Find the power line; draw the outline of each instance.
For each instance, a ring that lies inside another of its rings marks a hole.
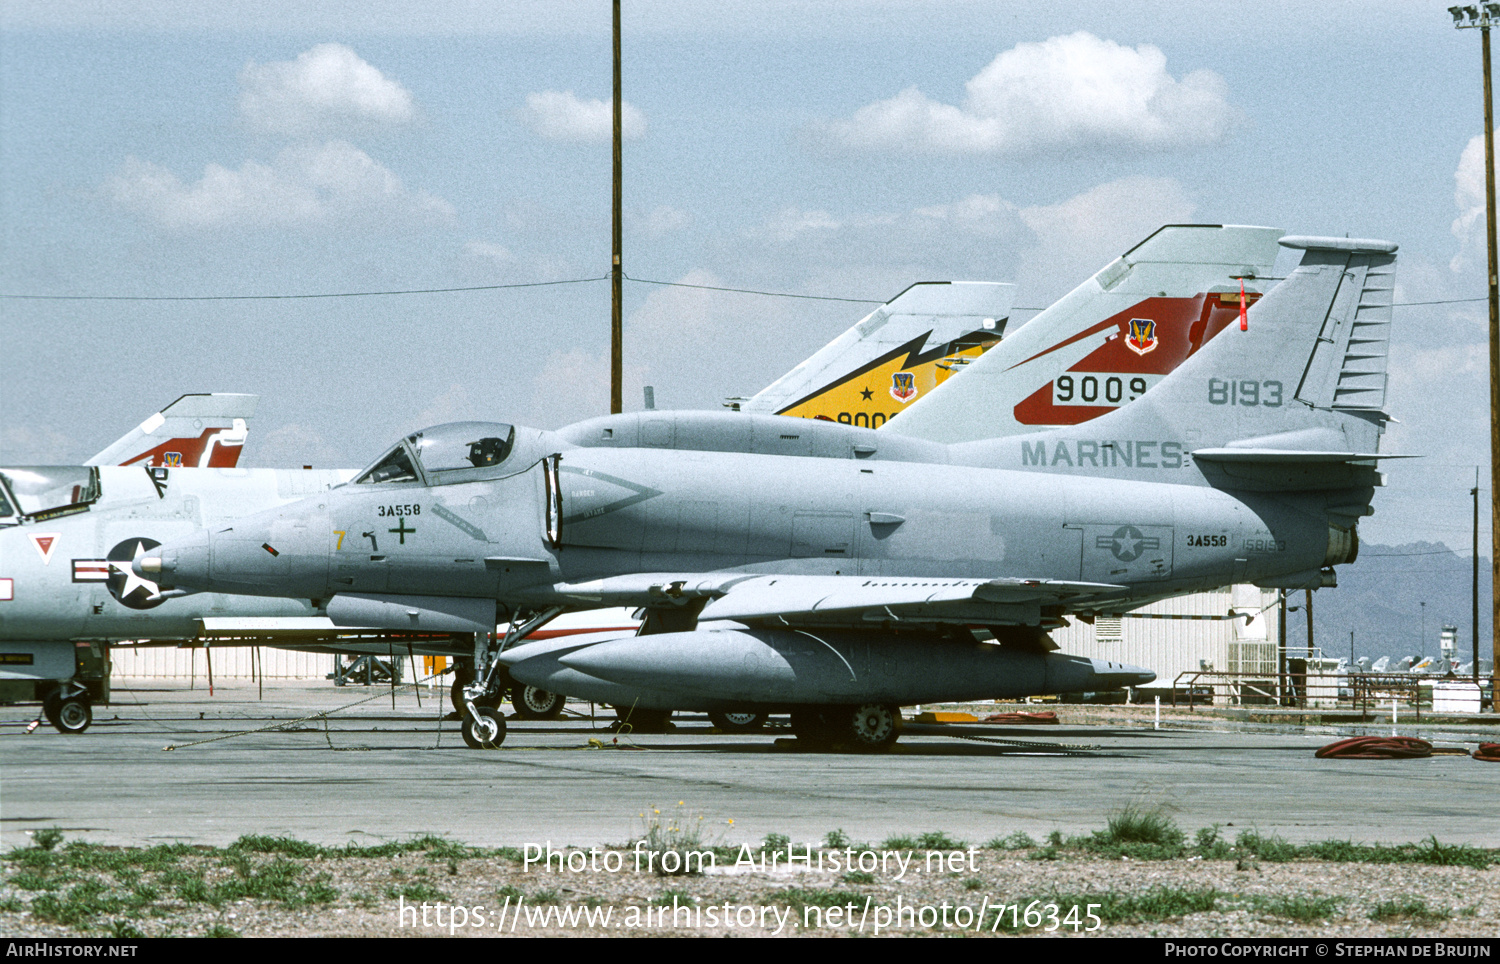
[[[627,280],[647,284],[759,295],[786,298],[872,304],[887,304],[885,300],[879,300],[799,294],[758,290],[671,282],[626,276]]]
[[[52,301],[104,301],[171,302],[279,300],[296,300],[396,296],[486,291],[579,284],[608,280],[607,276],[538,282],[417,289],[401,289],[343,292],[242,295],[210,295],[188,296],[0,294],[0,299]],[[757,295],[771,297],[867,304],[886,304],[885,300],[816,295],[685,283],[633,277],[626,275],[624,279],[644,284]],[[1488,299],[1482,297],[1416,302],[1394,303],[1391,307],[1405,307],[1480,302]],[[1013,311],[1045,311],[1046,307],[1013,307]]]
[[[580,284],[607,280],[607,276],[564,280],[465,287],[322,293],[240,295],[160,296],[0,294],[0,298],[17,300],[83,301],[184,302],[323,299],[468,292]]]

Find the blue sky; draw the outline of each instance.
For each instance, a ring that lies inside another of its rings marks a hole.
[[[1442,3],[1013,4],[933,2],[625,3],[625,85],[633,135],[626,143],[626,273],[639,278],[880,301],[918,279],[1015,280],[1019,305],[1044,306],[1164,221],[1247,223],[1401,243],[1398,302],[1482,297],[1479,70],[1478,31],[1455,31]],[[155,3],[9,0],[0,11],[0,294],[225,295],[348,292],[602,278],[609,268],[609,220],[609,3],[592,1],[533,3]],[[264,395],[245,460],[260,465],[357,466],[401,431],[456,418],[506,419],[549,427],[605,411],[609,286],[598,282],[553,287],[381,298],[197,302],[0,301],[9,364],[0,386],[0,458],[9,463],[80,461],[183,391],[252,391]],[[1369,541],[1466,540],[1472,465],[1488,466],[1483,303],[1397,309],[1387,449],[1425,456],[1397,467],[1363,531]],[[652,383],[660,406],[705,407],[761,387],[869,310],[864,304],[768,298],[639,284],[627,285],[627,407]]]

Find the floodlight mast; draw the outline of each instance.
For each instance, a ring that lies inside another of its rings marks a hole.
[[[1495,693],[1500,690],[1500,598],[1500,567],[1494,564],[1494,547],[1500,543],[1500,390],[1500,317],[1500,256],[1497,252],[1496,233],[1496,201],[1490,43],[1490,26],[1500,22],[1500,3],[1487,2],[1477,5],[1448,7],[1457,29],[1480,28],[1482,40],[1486,200],[1486,220],[1488,259],[1489,327],[1489,384],[1490,406],[1492,574],[1493,605],[1492,612],[1492,711]]]

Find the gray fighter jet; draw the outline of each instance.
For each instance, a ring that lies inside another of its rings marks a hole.
[[[306,598],[338,624],[474,634],[475,681],[466,691],[465,739],[473,746],[495,745],[505,735],[503,718],[483,704],[504,663],[514,680],[639,710],[748,708],[790,710],[799,739],[877,747],[895,740],[901,704],[1105,688],[1149,682],[1150,671],[1053,653],[1045,632],[1070,615],[1087,618],[1233,582],[1295,588],[1334,584],[1333,567],[1356,558],[1356,520],[1371,512],[1384,405],[1395,245],[1378,241],[1285,237],[1280,244],[1302,253],[1296,269],[1249,310],[1247,327],[1213,339],[1135,403],[1082,425],[976,442],[942,444],[824,422],[728,413],[656,412],[592,419],[552,433],[493,423],[456,423],[409,434],[345,486],[154,549],[132,567],[164,588]],[[641,633],[512,644],[561,611],[611,605],[641,606],[647,613]],[[498,608],[513,630],[493,641]],[[976,642],[975,626],[987,628],[995,643]]]

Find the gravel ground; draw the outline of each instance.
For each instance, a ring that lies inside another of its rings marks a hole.
[[[1065,851],[1055,860],[1036,859],[1040,849],[967,851],[929,874],[918,849],[903,875],[894,861],[864,876],[832,870],[830,858],[848,859],[845,851],[823,851],[824,870],[726,866],[733,857],[702,877],[663,877],[632,870],[633,852],[618,850],[621,871],[546,872],[507,856],[444,845],[375,858],[196,849],[150,866],[101,872],[97,867],[133,850],[58,848],[71,869],[46,871],[10,853],[0,891],[0,932],[9,937],[102,935],[139,936],[368,936],[623,935],[627,934],[741,936],[887,934],[951,935],[995,932],[995,906],[1040,901],[1034,913],[1048,915],[1046,901],[1062,895],[1054,934],[1088,930],[1107,936],[1206,937],[1495,937],[1500,906],[1500,863],[1483,870],[1453,866],[1189,858],[1169,860],[1100,859]],[[234,896],[233,886],[278,874],[286,886],[277,895]],[[1069,919],[1073,897],[1117,908],[1111,919],[1094,925],[1083,906]],[[1402,905],[1405,911],[1382,921],[1371,917],[1382,904]],[[559,913],[581,915],[586,908],[596,919],[561,923]],[[1040,926],[1021,933],[1046,935],[1050,920],[1042,915]],[[998,932],[1007,932],[1014,915],[1008,908]],[[987,906],[982,928],[972,921]]]

